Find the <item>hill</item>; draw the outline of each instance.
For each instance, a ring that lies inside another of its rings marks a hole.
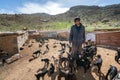
[[[114,4],[116,5],[111,5],[103,7],[95,6],[75,6],[70,8],[70,10],[65,13],[57,15],[56,14],[57,17],[62,19],[63,18],[67,18],[68,19],[69,18],[80,17],[83,21],[87,21],[88,23],[88,21],[93,22],[101,21],[107,19],[112,21],[113,20],[117,21],[120,20],[120,4]]]
[[[51,29],[56,29],[69,28],[69,26],[73,24],[73,21],[72,20],[76,17],[80,17],[83,23],[87,25],[84,26],[88,26],[91,25],[95,23],[96,24],[101,23],[99,24],[103,23],[106,24],[107,22],[108,26],[112,26],[112,27],[114,26],[119,27],[120,25],[120,4],[115,4],[113,5],[109,5],[104,7],[96,6],[85,6],[81,5],[72,7],[66,12],[62,14],[55,15],[51,15],[44,13],[28,14],[0,14],[0,30],[2,31],[15,30],[19,30],[25,27],[29,28],[30,29],[44,29],[48,28],[48,30]]]

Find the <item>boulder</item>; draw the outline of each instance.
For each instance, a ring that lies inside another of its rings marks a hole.
[[[6,58],[6,63],[10,64],[11,63],[21,58],[22,56],[21,55],[17,53],[17,54],[14,55],[7,59]]]
[[[60,40],[69,40],[69,32],[59,32],[57,35],[57,39]]]

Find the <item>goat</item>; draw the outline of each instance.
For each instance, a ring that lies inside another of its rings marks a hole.
[[[43,58],[45,59],[41,59],[41,61],[45,61],[43,62],[48,63],[50,60],[47,58]]]
[[[20,50],[23,50],[25,48],[21,47]]]
[[[48,50],[45,50],[42,54],[44,55],[48,53]]]
[[[43,61],[44,61],[48,68],[49,62],[50,60],[47,58],[43,59],[40,60]],[[44,66],[45,66],[45,65],[44,64]]]
[[[67,46],[69,48],[69,52],[71,52],[72,48],[68,43]]]
[[[66,45],[67,44],[63,43],[60,42],[61,47],[62,49],[60,50],[65,50],[66,49]]]
[[[41,50],[38,50],[34,52],[32,56],[33,57],[29,59],[29,62],[33,61],[34,59],[38,58],[41,53]]]
[[[76,70],[74,62],[75,61],[75,57],[74,56],[73,58],[71,54],[68,54],[68,67],[69,67],[71,72],[72,72]]]
[[[45,69],[44,70],[37,73],[35,75],[37,79],[38,80],[40,80],[41,76],[43,79],[44,80],[44,76],[49,72],[47,71],[49,70]]]
[[[60,52],[60,55],[63,55],[65,52],[64,48],[63,50],[58,51]]]
[[[46,50],[49,50],[49,45],[47,43],[46,48]]]
[[[77,80],[76,77],[77,76],[73,73],[69,72],[69,70],[63,70],[59,69],[59,71],[58,80],[61,80],[62,77],[66,78],[64,79],[67,80]]]
[[[98,70],[98,74],[100,72],[103,60],[102,61],[101,55],[97,55],[94,61],[93,62],[92,67],[93,67],[97,66]]]
[[[64,57],[63,58],[60,54],[59,57],[59,65],[63,68],[62,64],[64,61],[64,67],[66,67],[66,63],[68,62],[68,58]]]
[[[0,53],[4,52],[2,51],[4,50],[0,50]]]
[[[51,62],[50,67],[48,71],[48,75],[51,76],[54,72],[55,68]]]
[[[42,62],[46,62],[44,63],[44,67],[40,69],[37,70],[37,72],[39,72],[48,68],[49,64],[49,59],[45,58],[46,59],[41,59]]]
[[[29,61],[30,62],[34,60],[36,58],[32,57],[34,58],[30,58]]]
[[[53,60],[55,67],[58,67],[59,60],[57,59],[53,56],[50,58]]]
[[[39,46],[40,47],[44,46],[40,43]]]
[[[32,47],[33,45],[34,44],[30,44],[29,46],[28,44],[28,47]]]
[[[40,60],[45,62],[43,69],[42,67],[42,69],[38,69],[36,74],[35,75],[37,79],[38,80],[42,77],[43,79],[44,80],[44,77],[49,71],[51,75],[52,73],[51,69],[52,70],[53,69],[53,65],[51,64],[52,67],[48,70],[47,69],[49,65],[49,61],[51,61],[47,58],[43,59]]]
[[[110,68],[109,68],[107,73],[105,77],[106,80],[108,80],[108,74],[110,76],[110,80],[114,80],[112,79],[117,75],[117,71],[118,72],[116,67],[111,65],[110,64]]]
[[[53,46],[53,48],[56,48],[57,47],[54,43]]]
[[[4,66],[6,62],[6,60],[4,59],[2,59],[2,65]]]
[[[87,46],[83,48],[83,52],[87,58],[88,57],[91,58],[92,61],[95,54],[96,56],[97,51],[97,47],[95,46]]]
[[[38,58],[41,53],[41,50],[36,50],[38,51],[33,52],[33,56],[34,58]]]
[[[89,69],[90,65],[91,62],[87,59],[84,55],[76,54],[76,60],[77,68],[82,66],[84,69],[85,74],[86,72],[86,70]]]
[[[118,63],[120,63],[119,61],[120,57],[120,49],[117,49],[117,54],[115,56],[115,61]]]

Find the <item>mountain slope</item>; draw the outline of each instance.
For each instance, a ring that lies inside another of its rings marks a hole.
[[[56,23],[57,24],[53,24],[51,23],[58,22],[67,22],[66,24],[64,23],[66,25],[67,23],[71,23],[75,17],[80,17],[82,21],[89,24],[101,22],[108,22],[112,23],[110,25],[114,23],[114,21],[116,25],[120,26],[120,4],[114,4],[116,5],[111,5],[103,7],[95,6],[75,6],[70,8],[69,11],[66,12],[62,14],[55,15],[51,15],[44,13],[28,14],[11,14],[13,15],[7,14],[0,14],[0,29],[6,30],[6,28],[9,30],[11,30],[15,28],[16,28],[16,30],[20,29],[24,27],[31,27],[32,29],[37,26],[39,27],[39,29],[43,28],[43,27],[47,28],[46,27],[56,26],[56,28],[58,24]]]
[[[64,18],[68,18],[66,19],[71,18],[80,17],[80,18],[84,20],[82,21],[92,21],[90,22],[105,20],[103,19],[116,20],[116,21],[120,20],[120,4],[115,4],[117,5],[111,5],[103,7],[95,6],[75,6],[71,8],[70,9],[70,10],[63,14],[57,15],[55,16],[58,18],[62,18],[60,19]]]

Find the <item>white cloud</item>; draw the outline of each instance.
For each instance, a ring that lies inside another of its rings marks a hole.
[[[18,7],[17,10],[18,8],[18,12],[23,13],[31,14],[32,13],[47,13],[53,15],[63,13],[67,11],[68,9],[69,11],[69,8],[63,7],[62,8],[62,4],[57,3],[49,1],[44,4],[41,4],[29,2],[24,4],[22,7]]]
[[[72,7],[78,5],[97,5],[100,1],[104,1],[102,0],[57,0],[57,2],[62,3],[64,3],[65,6]]]
[[[100,1],[102,0],[94,0],[93,3],[94,4],[96,4]]]
[[[0,9],[0,14],[14,14],[14,11],[10,11],[5,9]]]

